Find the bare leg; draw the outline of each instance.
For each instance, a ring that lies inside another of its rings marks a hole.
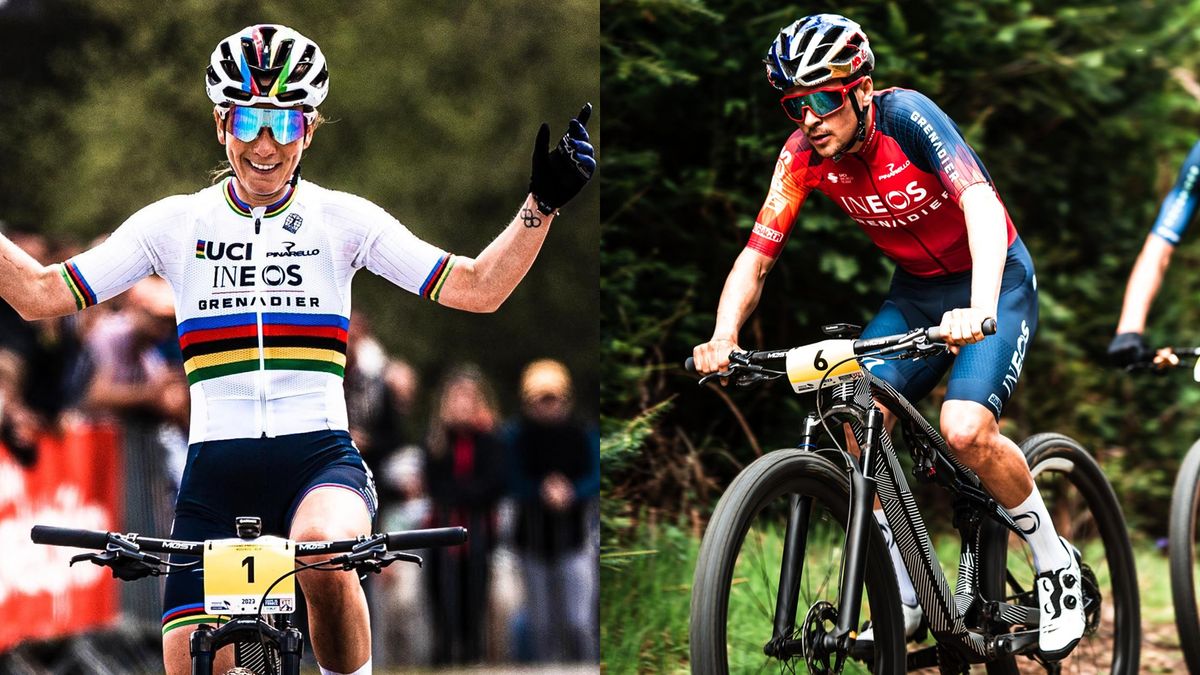
[[[187,675],[191,674],[190,636],[197,630],[198,626],[184,626],[170,631],[163,637],[164,664],[167,675]],[[219,651],[213,663],[213,673],[224,673],[234,666],[234,652],[232,646],[226,646]]]
[[[327,572],[308,570],[297,575],[308,604],[310,636],[318,663],[328,670],[343,673],[352,673],[367,663],[371,653],[371,639],[367,601],[355,572]],[[323,487],[310,492],[300,504],[292,524],[291,538],[296,541],[308,541],[352,538],[370,533],[370,516],[361,497],[353,491],[339,487]],[[313,562],[320,557],[308,557],[299,562]]]
[[[1023,454],[1014,442],[1000,434],[998,424],[992,412],[974,401],[946,400],[941,409],[941,432],[955,456],[966,466],[978,475],[984,486],[1001,505],[1011,509],[1021,504],[1033,491],[1033,480]]]

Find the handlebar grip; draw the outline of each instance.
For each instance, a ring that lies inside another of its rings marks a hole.
[[[997,330],[997,324],[994,318],[988,317],[981,324],[981,331],[985,336],[989,336],[995,334]],[[930,341],[937,342],[945,342],[945,337],[939,327],[931,327],[926,332],[926,336]]]
[[[464,527],[441,528],[394,532],[386,533],[386,542],[388,550],[407,550],[451,546],[465,543],[468,538],[468,530]]]
[[[108,533],[97,531],[37,525],[31,529],[31,540],[35,543],[39,544],[104,550],[108,543]]]
[[[698,374],[695,366],[694,357],[687,357],[683,365],[684,369],[688,372],[692,374]]]

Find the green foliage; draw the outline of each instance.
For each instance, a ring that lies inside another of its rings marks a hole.
[[[216,41],[252,23],[270,21],[291,25],[319,43],[331,67],[331,94],[321,111],[332,121],[320,128],[304,157],[304,176],[328,188],[349,191],[378,203],[421,237],[457,253],[474,256],[510,222],[527,188],[531,148],[539,122],[547,120],[557,135],[586,100],[597,106],[593,121],[605,119],[599,103],[598,6],[590,0],[495,0],[485,3],[352,0],[337,3],[234,0],[190,0],[150,3],[140,0],[48,0],[0,5],[0,100],[7,114],[0,126],[0,155],[6,159],[0,175],[0,221],[85,240],[112,231],[130,214],[158,198],[202,189],[225,154],[215,140],[211,105],[203,90],[203,71]],[[429,379],[460,359],[479,360],[509,399],[522,365],[534,357],[551,356],[565,360],[577,378],[576,390],[586,413],[598,409],[597,308],[599,190],[592,186],[564,210],[532,271],[497,315],[466,315],[423,302],[366,273],[356,287],[356,305],[392,350],[415,363]],[[599,123],[592,124],[594,142],[601,148]]]
[[[675,511],[711,508],[712,499],[754,452],[730,406],[736,406],[764,449],[794,443],[802,409],[812,405],[784,391],[728,392],[729,401],[695,387],[676,365],[710,335],[723,279],[748,236],[779,150],[793,126],[781,112],[759,61],[779,28],[806,14],[832,10],[862,23],[877,54],[876,86],[917,88],[947,111],[983,160],[1037,266],[1041,308],[1039,332],[1028,355],[1021,387],[1005,416],[1004,431],[1017,440],[1041,430],[1062,430],[1096,450],[1136,526],[1161,532],[1173,475],[1183,453],[1200,431],[1199,391],[1181,376],[1151,380],[1108,369],[1102,355],[1116,323],[1126,278],[1160,201],[1195,136],[1196,103],[1171,75],[1171,69],[1196,70],[1200,7],[1194,3],[1097,2],[1093,0],[952,2],[871,0],[792,6],[758,0],[711,2],[603,0],[602,95],[621,111],[605,123],[609,167],[602,188],[602,416],[625,421],[671,396],[674,402],[629,466],[695,464],[678,485],[638,491],[646,473],[625,469],[607,478],[616,494]],[[869,321],[886,291],[893,268],[830,201],[815,195],[805,204],[790,241],[740,339],[745,348],[775,348],[813,341],[822,323]],[[1187,345],[1200,298],[1190,274],[1198,249],[1193,236],[1179,251],[1152,317],[1152,342]]]
[[[688,673],[688,624],[692,576],[700,543],[683,529],[673,524],[666,524],[653,529],[641,528],[631,538],[630,544],[635,550],[622,555],[622,564],[612,565],[613,556],[603,556],[601,569],[600,634],[602,649],[602,671],[613,673]]]

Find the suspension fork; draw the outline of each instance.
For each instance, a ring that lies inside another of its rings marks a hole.
[[[844,550],[842,584],[836,638],[843,641],[852,631],[857,631],[857,623],[861,608],[861,596],[864,584],[869,528],[875,525],[871,509],[877,492],[872,465],[874,452],[882,431],[882,413],[873,405],[866,414],[866,432],[859,459],[859,471],[850,471],[851,490],[849,519]]]
[[[812,500],[812,496],[792,495],[790,501],[775,609],[773,638],[789,639],[795,630],[799,591]],[[796,446],[801,449],[815,450],[821,427],[820,419],[814,413],[809,413],[804,422],[800,445]]]

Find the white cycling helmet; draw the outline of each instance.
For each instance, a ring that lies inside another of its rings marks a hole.
[[[770,82],[777,89],[784,90],[797,86],[813,87],[833,79],[844,78],[860,72],[867,74],[873,69],[875,60],[866,35],[858,23],[836,14],[820,14],[805,17],[782,29],[771,45],[764,60]]]
[[[214,104],[224,106],[233,105],[250,106],[263,103],[281,107],[303,107],[309,110],[318,107],[328,94],[328,69],[322,52],[314,42],[289,27],[272,24],[261,24],[248,27],[222,40],[213,51],[206,73],[206,92]]]

